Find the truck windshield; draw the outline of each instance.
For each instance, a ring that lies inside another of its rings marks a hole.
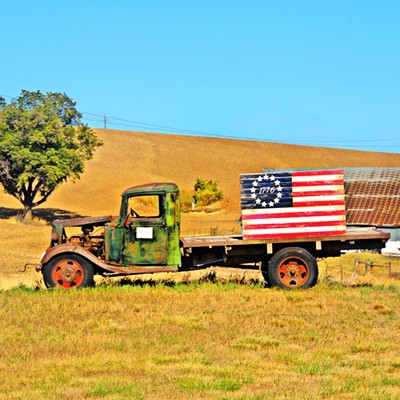
[[[156,195],[144,195],[132,197],[128,199],[128,211],[130,216],[138,218],[154,218],[161,217],[162,213],[161,200],[162,202],[162,196]]]

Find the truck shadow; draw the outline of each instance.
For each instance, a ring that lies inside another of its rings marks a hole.
[[[177,282],[168,279],[164,280],[163,279],[157,280],[150,279],[132,278],[133,279],[126,278],[122,278],[116,283],[110,286],[130,286],[151,287],[162,286],[171,287],[175,287],[177,284]],[[109,284],[107,285],[103,285],[105,286],[109,286]]]
[[[143,287],[155,287],[157,286],[172,287],[199,284],[208,282],[211,283],[217,283],[218,281],[216,273],[213,271],[207,271],[199,277],[192,279],[189,278],[189,274],[179,278],[179,273],[164,277],[144,278],[141,275],[137,276],[133,275],[124,277],[120,277],[115,280],[106,278],[103,282],[95,286],[106,287],[138,286]]]
[[[42,208],[33,210],[32,214],[33,220],[37,219],[45,221],[48,223],[50,223],[56,219],[67,219],[74,218],[83,217],[83,216],[74,212],[66,210],[53,208]],[[8,219],[13,218],[20,219],[22,214],[22,209],[12,208],[0,207],[0,219]]]
[[[265,288],[270,287],[266,282],[262,281],[257,277],[247,277],[243,274],[235,274],[218,276],[215,270],[206,270],[199,276],[193,277],[187,272],[182,276],[180,272],[163,278],[145,278],[138,276],[130,276],[117,278],[116,280],[107,278],[95,286],[100,287],[117,287],[128,286],[151,287],[168,287],[170,288],[186,286],[196,286],[209,283],[222,285],[238,285],[253,286]]]

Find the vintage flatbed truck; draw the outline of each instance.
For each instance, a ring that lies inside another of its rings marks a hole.
[[[318,274],[317,258],[340,256],[344,250],[359,249],[382,249],[390,235],[373,228],[348,228],[345,234],[327,237],[314,237],[283,239],[265,239],[247,240],[241,235],[204,236],[180,237],[180,227],[181,221],[179,191],[177,185],[170,183],[154,183],[129,188],[123,192],[119,216],[55,220],[52,224],[51,241],[50,246],[44,253],[36,270],[42,273],[46,287],[61,287],[66,289],[81,288],[93,285],[94,275],[115,276],[200,269],[211,266],[240,267],[247,269],[260,269],[263,276],[271,285],[286,288],[308,288],[317,284]],[[79,227],[82,231],[67,237],[67,230]]]

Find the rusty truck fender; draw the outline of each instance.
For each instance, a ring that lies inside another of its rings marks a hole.
[[[62,254],[69,253],[74,254],[78,254],[89,261],[89,262],[98,267],[106,270],[110,269],[108,264],[105,263],[89,251],[79,245],[75,245],[68,243],[64,243],[66,244],[61,244],[48,248],[42,256],[40,263],[42,267],[55,257]]]

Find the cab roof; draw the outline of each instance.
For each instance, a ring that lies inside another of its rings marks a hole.
[[[179,193],[179,188],[175,183],[165,182],[157,182],[155,183],[149,183],[131,187],[127,189],[122,193],[122,197],[129,197],[135,195],[150,194],[154,192],[157,193],[163,192],[170,193]]]

